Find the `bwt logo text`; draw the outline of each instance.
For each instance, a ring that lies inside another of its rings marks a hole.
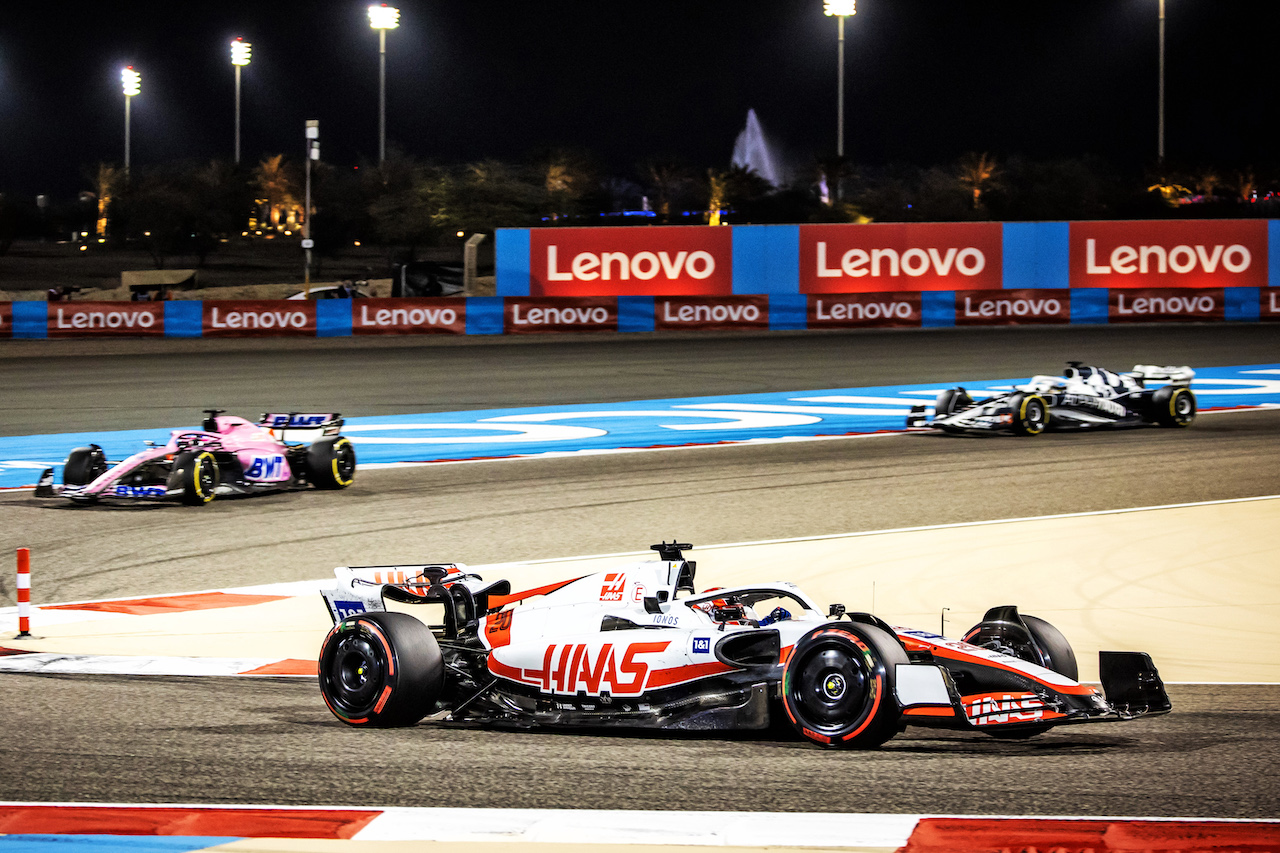
[[[708,279],[716,269],[715,259],[709,252],[702,250],[690,252],[683,250],[675,253],[642,251],[630,256],[625,252],[578,253],[570,262],[568,272],[558,269],[557,245],[548,245],[547,250],[547,279],[551,281],[631,279],[652,280],[662,273],[667,280],[675,280],[685,276],[698,280]]]

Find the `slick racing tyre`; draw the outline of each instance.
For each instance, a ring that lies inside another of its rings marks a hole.
[[[974,402],[972,397],[961,386],[941,392],[937,398],[935,405],[935,417],[942,417],[972,406]]]
[[[984,616],[984,620],[969,630],[963,637],[964,642],[998,651],[1044,667],[1073,680],[1078,680],[1078,666],[1073,650],[1063,634],[1050,623],[1037,617],[1019,614],[1015,606],[990,609]],[[1012,728],[986,728],[985,733],[1000,739],[1028,739],[1051,729],[1052,725],[1031,725]]]
[[[1009,403],[1012,413],[1012,428],[1015,434],[1026,436],[1036,436],[1043,432],[1049,423],[1049,411],[1046,401],[1040,396],[1033,394],[1017,394],[1010,398]]]
[[[107,462],[103,451],[97,444],[76,448],[70,453],[63,469],[63,484],[77,486],[86,485],[92,482],[108,470]]]
[[[352,484],[356,467],[356,454],[352,443],[346,436],[314,442],[307,450],[306,464],[309,479],[318,489],[344,489]]]
[[[426,625],[409,614],[389,612],[368,612],[346,619],[334,626],[324,641],[319,659],[319,683],[324,700],[333,714],[344,723],[358,727],[390,727],[414,725],[431,711],[444,683],[444,666],[437,640]]]
[[[878,747],[897,732],[901,713],[895,694],[895,664],[908,664],[908,657],[896,639],[878,627],[859,623],[831,623],[811,631],[798,642],[784,669],[782,684],[782,700],[787,715],[795,729],[804,737],[823,746],[867,749]]]
[[[1151,413],[1153,420],[1161,426],[1172,427],[1186,427],[1195,419],[1197,408],[1194,394],[1188,387],[1168,385],[1156,390],[1151,399]]]
[[[207,451],[193,451],[180,454],[174,461],[174,470],[177,476],[177,487],[182,488],[182,502],[188,505],[199,506],[206,504],[214,499],[216,489],[220,481],[219,467],[213,454]]]

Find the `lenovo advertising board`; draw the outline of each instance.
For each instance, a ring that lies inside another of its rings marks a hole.
[[[1201,288],[1267,285],[1268,249],[1267,220],[1154,220],[1130,221],[1071,222],[1069,228],[1069,274],[1071,287],[1110,288]]]
[[[1109,292],[1109,323],[1159,322],[1180,321],[1194,322],[1215,320],[1223,321],[1225,312],[1223,288],[1189,290],[1181,288],[1152,289],[1114,289]]]
[[[164,336],[164,302],[59,302],[48,304],[47,336],[52,338],[75,337],[119,337]]]
[[[530,233],[530,296],[648,295],[727,295],[732,293],[732,229],[714,227],[660,226],[656,227],[622,227],[533,229]]]
[[[466,334],[466,302],[465,298],[370,298],[351,301],[353,335],[446,334]]]
[[[691,296],[661,297],[655,299],[655,331],[688,330],[769,330],[768,296],[763,295],[748,296],[703,297]]]
[[[202,333],[203,337],[242,337],[246,336],[299,337],[316,337],[316,302],[306,300],[218,300],[203,302]]]
[[[1066,324],[1071,322],[1070,303],[1070,291],[1050,289],[1004,289],[992,290],[958,291],[956,295],[955,321],[957,326],[1017,325],[1030,324]]]
[[[804,293],[834,293],[982,289],[998,289],[1002,282],[1002,229],[1000,223],[875,223],[863,225],[847,224],[800,225],[800,291]]]
[[[919,292],[888,292],[890,293],[811,294],[807,296],[807,324],[809,328],[913,327],[919,327],[921,323],[921,298]]]
[[[507,297],[503,301],[505,333],[511,334],[562,332],[617,331],[617,297],[593,297],[573,298],[551,297]]]
[[[1260,293],[1260,319],[1266,321],[1280,321],[1280,287],[1263,288]]]

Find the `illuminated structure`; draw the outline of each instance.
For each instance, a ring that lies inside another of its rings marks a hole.
[[[844,68],[845,36],[844,32],[845,18],[856,14],[856,0],[824,0],[824,15],[836,17],[838,22],[838,91],[837,144],[837,156],[843,159],[844,153]]]
[[[130,137],[131,123],[131,99],[140,93],[140,75],[132,66],[128,66],[121,71],[122,86],[125,100],[124,167],[126,179],[130,168],[130,157],[131,141]]]
[[[384,4],[368,6],[368,15],[371,27],[379,31],[379,165],[385,161],[386,76],[386,30],[399,27],[399,9]]]
[[[231,55],[231,61],[234,67],[235,79],[235,120],[234,163],[239,164],[241,160],[241,116],[240,112],[241,98],[241,68],[250,64],[251,44],[238,37],[230,43]]]

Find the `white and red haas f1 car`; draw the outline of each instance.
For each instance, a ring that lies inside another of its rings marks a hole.
[[[1049,431],[1152,425],[1185,428],[1194,420],[1197,409],[1196,398],[1189,386],[1195,371],[1185,366],[1136,365],[1132,371],[1120,373],[1072,361],[1061,376],[1038,375],[1008,392],[976,400],[961,386],[939,393],[931,420],[925,406],[913,406],[906,422],[909,429],[932,428],[951,433],[1007,432],[1030,437]]]
[[[172,430],[170,440],[162,446],[149,442],[147,448],[115,463],[108,461],[102,448],[94,444],[72,450],[63,466],[63,485],[55,487],[52,468],[44,470],[35,493],[38,497],[62,496],[83,504],[108,499],[147,500],[179,500],[189,505],[204,505],[219,495],[250,495],[313,486],[323,489],[342,489],[352,484],[356,465],[355,450],[350,440],[340,435],[343,420],[339,414],[268,413],[256,423],[209,408],[200,429]]]
[[[337,719],[356,727],[412,726],[431,714],[435,719],[521,726],[616,727],[698,730],[759,730],[779,724],[822,746],[875,748],[909,725],[976,731],[1003,738],[1026,738],[1063,724],[1126,720],[1171,710],[1163,685],[1149,656],[1139,652],[1101,652],[1101,690],[1078,682],[1075,656],[1063,636],[1049,624],[1009,607],[995,607],[960,640],[889,625],[868,613],[847,613],[841,604],[824,609],[794,585],[780,582],[694,592],[695,563],[682,555],[688,544],[653,545],[660,558],[515,593],[507,579],[489,583],[460,564],[337,568],[338,587],[322,592],[334,622],[319,654],[319,683],[324,700]],[[428,621],[385,609],[386,601],[424,606]]]

